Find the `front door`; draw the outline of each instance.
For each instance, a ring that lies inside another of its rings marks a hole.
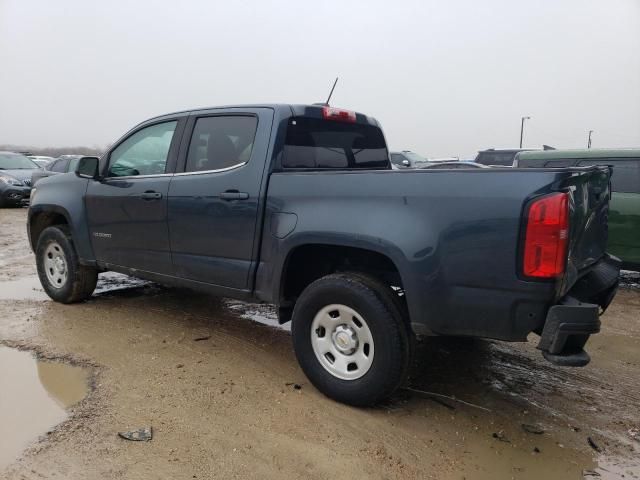
[[[89,182],[86,197],[86,205],[92,244],[96,258],[101,264],[114,265],[163,274],[171,274],[172,270],[167,225],[167,195],[175,163],[175,153],[178,141],[176,133],[179,121],[175,119],[141,127],[129,135],[108,154],[103,179]]]
[[[230,109],[193,115],[186,130],[191,132],[181,151],[181,171],[174,176],[170,185],[168,210],[171,249],[175,276],[234,289],[246,289],[256,253],[260,193],[273,115],[271,109],[253,109]]]

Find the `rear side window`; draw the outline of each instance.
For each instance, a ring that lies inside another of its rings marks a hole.
[[[480,152],[476,158],[475,162],[486,165],[491,165],[512,166],[514,158],[517,152]]]
[[[333,169],[359,168],[376,169],[389,169],[389,155],[381,129],[372,125],[338,122],[312,118],[298,117],[290,120],[287,130],[284,152],[283,167],[288,168]]]
[[[49,166],[48,170],[49,170],[53,172],[63,173],[67,171],[66,167],[68,162],[68,160],[64,159],[59,159],[54,162]]]
[[[190,172],[218,170],[241,165],[249,161],[254,143],[258,119],[254,116],[215,116],[198,118],[196,122],[190,143],[185,171]]]
[[[613,173],[611,179],[612,189],[614,192],[627,193],[640,193],[640,159],[631,159],[627,160],[609,159],[604,158],[596,160],[583,160],[578,163],[579,166],[610,165],[613,167]]]

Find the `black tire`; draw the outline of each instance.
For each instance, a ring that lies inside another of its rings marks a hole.
[[[69,228],[65,225],[56,225],[45,229],[38,238],[36,250],[36,261],[39,279],[46,293],[54,300],[61,303],[73,303],[82,301],[90,297],[95,289],[97,281],[98,271],[94,268],[80,265],[73,243]],[[46,271],[45,260],[50,246],[60,252],[65,262],[66,277],[64,281],[55,286]]]
[[[295,305],[292,317],[292,333],[294,349],[300,366],[313,385],[324,394],[340,402],[356,406],[368,406],[373,405],[389,397],[405,380],[408,373],[411,355],[411,345],[407,324],[389,289],[376,279],[359,274],[338,273],[323,277],[309,285],[300,296]],[[375,347],[372,361],[369,368],[361,377],[354,379],[342,379],[330,372],[321,362],[314,350],[312,339],[312,325],[317,314],[326,307],[334,304],[343,305],[355,311],[361,316],[370,332]]]

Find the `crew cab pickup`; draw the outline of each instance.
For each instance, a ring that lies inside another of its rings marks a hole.
[[[379,123],[369,116],[328,106],[300,105],[254,105],[195,110],[166,115],[143,122],[124,135],[103,157],[82,157],[75,171],[40,180],[32,195],[27,227],[42,285],[52,299],[69,304],[90,298],[100,272],[111,270],[167,284],[193,288],[223,296],[276,304],[281,323],[291,321],[293,347],[302,369],[316,387],[330,397],[354,405],[371,405],[388,396],[406,379],[415,336],[441,335],[482,337],[523,342],[532,331],[540,335],[539,348],[547,359],[558,365],[584,366],[590,359],[583,348],[589,336],[599,331],[599,313],[609,305],[617,289],[619,261],[606,253],[610,174],[609,167],[546,169],[391,170],[387,146]]]

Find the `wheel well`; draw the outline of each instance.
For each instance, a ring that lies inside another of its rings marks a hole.
[[[380,280],[387,285],[396,289],[402,302],[406,302],[399,271],[391,259],[383,254],[370,250],[353,247],[314,244],[297,247],[289,254],[284,264],[281,280],[279,304],[279,321],[283,323],[290,320],[295,302],[304,289],[312,282],[328,274],[339,272],[355,272],[364,273]]]
[[[54,225],[68,225],[66,217],[60,213],[54,212],[41,212],[33,217],[30,222],[30,229],[29,229],[32,248],[35,251],[39,237],[43,230]]]

